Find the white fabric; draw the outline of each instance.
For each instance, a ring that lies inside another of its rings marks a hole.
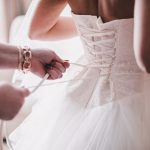
[[[85,15],[77,15],[73,14],[74,19],[84,47],[84,55],[76,62],[88,66],[84,68],[80,67],[72,67],[68,72],[69,76],[76,80],[64,85],[53,87],[57,89],[57,93],[50,93],[50,87],[49,90],[49,99],[41,100],[34,108],[32,113],[25,121],[11,136],[11,141],[15,150],[150,150],[150,115],[150,94],[149,90],[150,84],[150,77],[140,71],[136,63],[133,50],[133,19],[124,19],[112,21],[107,23],[103,23],[100,17]],[[51,102],[56,100],[55,104]],[[51,97],[56,97],[52,99]]]

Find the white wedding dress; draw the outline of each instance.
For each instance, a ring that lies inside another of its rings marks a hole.
[[[72,73],[74,81],[69,81],[65,87],[65,93],[59,89],[54,100],[60,100],[60,105],[52,108],[50,101],[41,101],[39,105],[24,122],[10,137],[14,150],[150,150],[150,77],[142,72],[141,72],[136,63],[133,47],[133,29],[134,19],[126,19],[116,20],[105,23],[103,23],[101,17],[97,18],[96,16],[86,15],[80,15],[72,14],[81,38],[84,48],[84,55],[76,62],[86,67],[72,67],[69,72],[75,72],[77,73]],[[56,114],[52,114],[51,109],[55,109]]]

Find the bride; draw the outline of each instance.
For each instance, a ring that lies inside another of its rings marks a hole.
[[[44,106],[40,101],[41,105],[35,110],[31,114],[24,122],[11,136],[11,140],[14,150],[150,150],[150,91],[149,93],[150,77],[145,73],[150,71],[150,61],[149,57],[150,53],[150,21],[149,17],[150,1],[146,0],[69,0],[40,0],[37,4],[30,24],[29,35],[30,39],[35,39],[47,41],[64,39],[79,35],[84,47],[84,55],[76,62],[84,67],[77,68],[74,66],[69,72],[76,71],[73,75],[74,80],[69,82],[65,87],[65,94],[60,92],[54,100],[61,100],[61,104],[55,108],[56,114],[51,114],[51,104],[47,101]],[[68,3],[72,10],[72,18],[60,17],[60,13]]]

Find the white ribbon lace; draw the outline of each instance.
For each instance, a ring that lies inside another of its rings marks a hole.
[[[94,67],[98,68],[101,72],[101,75],[106,75],[110,74],[113,63],[115,59],[116,47],[116,35],[114,30],[104,30],[102,31],[90,28],[79,26],[79,30],[81,33],[81,38],[84,43],[85,50],[85,54],[87,58],[90,62],[91,63],[87,64],[87,68],[90,67]]]

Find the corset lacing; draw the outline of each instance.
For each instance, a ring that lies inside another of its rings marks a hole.
[[[100,70],[100,74],[103,75],[108,75],[111,73],[111,69],[115,59],[116,49],[116,34],[115,30],[106,30],[94,29],[81,26],[79,26],[80,34],[81,34],[81,38],[84,43],[85,51],[85,56],[88,60],[89,62],[87,65],[87,67],[92,67]]]

